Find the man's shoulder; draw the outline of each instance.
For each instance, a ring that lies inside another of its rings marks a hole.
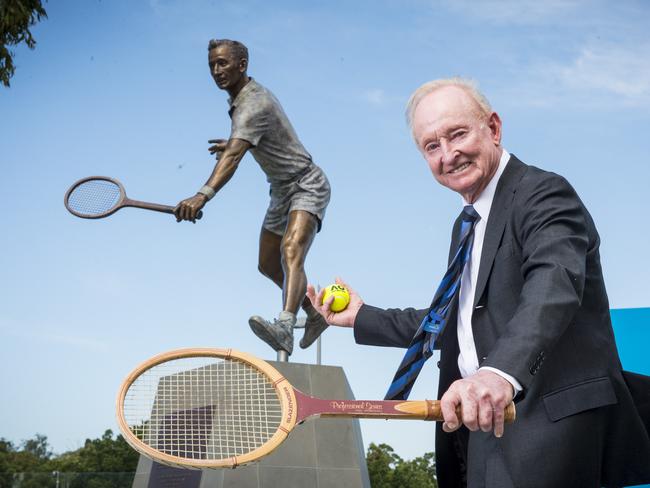
[[[566,185],[571,186],[567,179],[563,176],[557,173],[532,165],[525,163],[517,158],[516,156],[512,155],[509,165],[511,168],[511,176],[515,175],[518,181],[518,186],[523,187],[534,187],[540,185],[558,185],[562,186]]]
[[[511,169],[511,176],[510,181],[511,189],[514,193],[514,214],[524,213],[529,209],[559,204],[573,206],[582,204],[580,198],[573,186],[565,177],[555,172],[543,169],[537,166],[525,164],[515,158],[515,163]]]

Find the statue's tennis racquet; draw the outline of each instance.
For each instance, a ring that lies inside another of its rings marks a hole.
[[[66,208],[74,215],[81,218],[92,219],[107,217],[124,207],[134,207],[161,212],[174,215],[174,207],[170,206],[133,200],[128,198],[122,184],[116,179],[103,176],[90,176],[82,179],[74,183],[65,194],[64,201]],[[196,217],[199,220],[202,216],[202,211],[199,211]]]
[[[329,400],[312,397],[297,390],[271,365],[248,354],[229,349],[180,349],[158,355],[138,366],[123,382],[117,398],[117,421],[126,441],[140,453],[160,463],[188,468],[207,468],[234,467],[255,461],[272,452],[288,435],[295,426],[311,416],[399,419],[442,420],[439,401],[391,401]],[[510,403],[505,412],[506,423],[515,419],[515,405]]]

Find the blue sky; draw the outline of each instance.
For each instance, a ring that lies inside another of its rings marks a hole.
[[[269,195],[263,173],[248,155],[233,179],[209,205],[199,225],[179,224],[166,215],[126,209],[107,219],[89,222],[69,215],[63,205],[63,193],[74,180],[94,174],[118,177],[132,198],[171,204],[195,192],[213,169],[207,139],[229,136],[226,96],[209,77],[206,49],[209,38],[236,38],[249,46],[251,56],[249,73],[278,96],[305,146],[330,178],[334,193],[324,224],[306,263],[310,282],[325,285],[341,275],[371,304],[385,307],[426,306],[444,270],[452,221],[461,209],[460,197],[437,185],[411,141],[403,116],[407,96],[421,83],[434,78],[460,75],[476,79],[504,122],[504,147],[525,161],[565,175],[576,188],[595,219],[602,238],[601,254],[612,308],[648,307],[647,277],[650,271],[650,254],[637,251],[650,242],[647,223],[650,140],[647,134],[650,117],[650,5],[641,1],[518,0],[460,1],[393,0],[312,2],[286,1],[94,1],[46,3],[49,18],[34,28],[37,49],[16,48],[17,71],[10,89],[0,89],[0,191],[6,207],[0,244],[3,283],[0,295],[1,436],[16,441],[46,433],[56,453],[71,449],[115,426],[113,402],[121,380],[137,363],[161,351],[184,346],[234,347],[271,360],[276,354],[252,336],[246,321],[251,314],[274,315],[280,310],[280,292],[256,271],[258,234]],[[323,339],[323,363],[343,366],[357,398],[381,398],[403,353],[396,350],[356,346],[350,330],[328,330]],[[364,442],[386,442],[405,458],[433,450],[433,425],[363,420]],[[433,398],[437,381],[435,359],[427,365],[411,398]],[[314,362],[315,350],[295,352],[293,362]]]

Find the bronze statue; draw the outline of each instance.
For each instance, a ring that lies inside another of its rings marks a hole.
[[[209,178],[197,194],[180,202],[175,209],[177,220],[196,221],[198,211],[231,179],[246,151],[250,152],[266,174],[270,187],[270,204],[265,217],[260,236],[258,270],[283,289],[283,306],[278,318],[271,322],[253,315],[248,322],[255,334],[277,351],[285,351],[290,355],[293,349],[293,331],[299,306],[307,313],[304,336],[300,343],[301,348],[307,348],[329,325],[305,296],[307,282],[304,266],[306,256],[316,234],[320,228],[330,196],[330,186],[324,173],[314,162],[299,140],[280,104],[272,93],[247,74],[248,50],[241,42],[230,40],[210,40],[208,48],[208,58],[211,75],[219,88],[228,92],[231,122],[230,139],[210,139],[209,153],[216,154],[217,162]]]

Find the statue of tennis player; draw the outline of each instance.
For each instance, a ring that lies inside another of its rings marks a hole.
[[[261,229],[258,268],[261,273],[282,288],[282,309],[276,319],[269,321],[253,315],[248,321],[255,334],[277,351],[283,350],[291,355],[293,348],[293,328],[300,305],[307,314],[304,336],[299,345],[305,349],[329,326],[305,296],[307,282],[304,266],[307,253],[321,225],[330,197],[330,186],[324,173],[312,160],[311,156],[302,145],[276,97],[268,90],[247,74],[248,50],[241,42],[230,40],[210,40],[208,48],[208,57],[210,72],[218,87],[229,94],[231,133],[228,140],[218,139],[210,140],[209,153],[217,155],[217,163],[205,185],[195,195],[180,202],[175,209],[177,220],[195,221],[198,211],[231,179],[244,155],[249,151],[265,173],[270,186],[270,203]]]

